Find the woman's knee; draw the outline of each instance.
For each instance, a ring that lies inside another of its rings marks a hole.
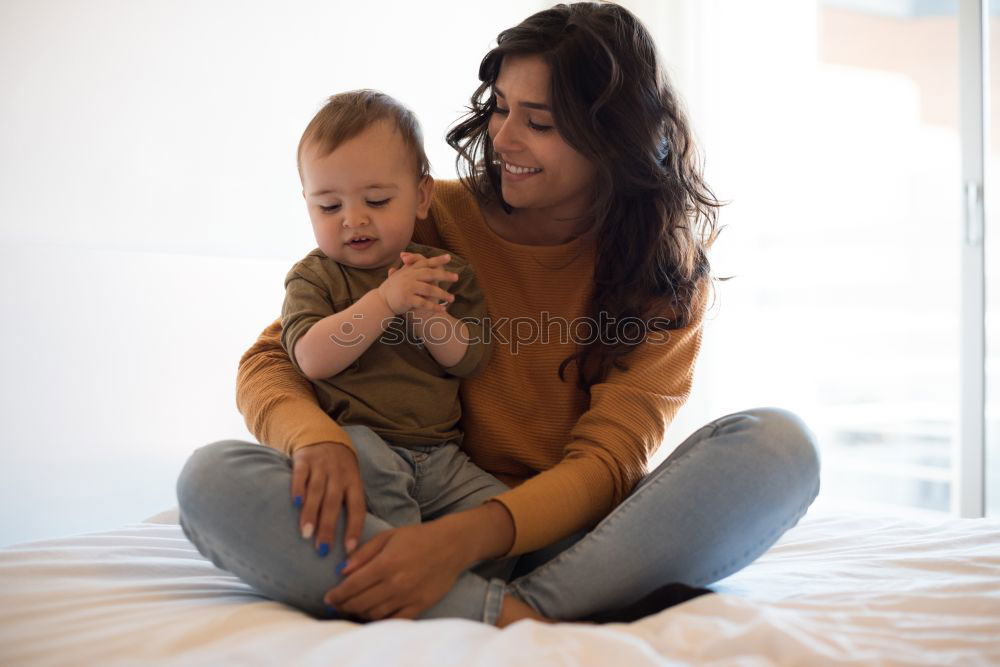
[[[795,471],[812,485],[818,484],[821,464],[818,441],[815,435],[802,418],[788,409],[770,406],[751,409],[740,413],[752,419],[762,445],[780,461],[783,466]]]
[[[225,494],[227,487],[238,480],[241,460],[246,460],[247,455],[260,454],[275,456],[284,456],[278,452],[257,444],[239,440],[220,440],[195,449],[185,463],[177,479],[176,488],[179,509],[182,513],[203,501],[209,494],[216,496]]]

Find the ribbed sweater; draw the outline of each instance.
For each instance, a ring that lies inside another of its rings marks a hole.
[[[506,506],[515,524],[515,540],[506,557],[539,549],[594,526],[625,498],[646,473],[647,460],[660,446],[665,430],[689,395],[702,336],[703,309],[686,328],[651,333],[625,357],[628,370],[612,369],[602,382],[591,387],[590,396],[576,387],[576,365],[567,365],[564,382],[558,378],[558,366],[589,333],[584,319],[593,287],[595,245],[584,236],[556,246],[519,245],[501,237],[487,225],[476,199],[459,181],[437,181],[428,219],[417,223],[412,241],[456,252],[473,265],[486,299],[493,341],[491,357],[482,375],[461,380],[463,448],[472,461],[513,488],[493,498]],[[280,344],[280,319],[268,326],[241,359],[237,382],[237,404],[251,432],[263,443],[291,455],[298,448],[320,442],[351,443],[345,432],[321,410],[310,383],[295,370]]]

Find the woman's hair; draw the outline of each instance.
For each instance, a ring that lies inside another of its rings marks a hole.
[[[558,133],[574,148],[592,162],[597,170],[593,201],[587,215],[595,222],[597,253],[589,316],[599,323],[601,311],[618,322],[640,320],[656,331],[684,328],[703,312],[711,278],[707,252],[722,229],[716,229],[717,210],[721,205],[703,179],[699,153],[680,101],[659,64],[654,42],[645,27],[628,10],[611,3],[582,2],[541,11],[499,34],[496,47],[487,53],[479,66],[481,84],[473,94],[469,111],[448,133],[447,142],[459,152],[456,161],[461,179],[483,202],[497,202],[508,214],[512,209],[502,198],[500,175],[487,127],[497,102],[493,89],[505,56],[539,55],[550,67],[550,104]],[[561,380],[570,361],[577,361],[577,384],[585,391],[605,378],[612,365],[624,371],[623,357],[635,347],[627,342],[600,340],[592,345],[582,345],[558,367]]]
[[[329,97],[304,130],[297,149],[297,165],[301,180],[302,176],[301,154],[306,145],[316,144],[321,157],[328,155],[345,142],[360,134],[376,122],[386,120],[394,124],[401,135],[405,144],[413,154],[418,178],[430,174],[430,165],[424,149],[421,129],[415,114],[389,95],[370,89],[361,89],[340,93]]]

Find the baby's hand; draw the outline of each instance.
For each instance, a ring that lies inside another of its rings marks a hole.
[[[396,314],[402,314],[411,311],[421,311],[441,313],[446,312],[444,303],[451,303],[455,297],[437,285],[441,282],[455,282],[459,276],[440,267],[449,260],[448,254],[428,259],[415,255],[425,261],[419,263],[413,260],[408,265],[404,257],[404,265],[398,269],[390,267],[387,279],[379,286],[378,291],[390,309]]]
[[[404,266],[443,266],[451,261],[451,255],[446,253],[442,255],[437,255],[429,258],[415,252],[402,252],[398,254],[402,258]],[[433,309],[415,308],[409,312],[417,321],[426,321],[437,315],[441,314],[441,309]],[[389,276],[394,271],[399,269],[389,269]],[[448,305],[444,305],[446,310]]]
[[[451,259],[450,254],[446,253],[428,258],[421,254],[417,253],[411,253],[403,251],[400,255],[404,267],[393,267],[389,269],[389,275],[398,270],[407,266],[422,267],[438,267],[446,265]]]
[[[399,254],[405,266],[429,266],[434,267],[446,265],[451,259],[450,254],[446,253],[428,258],[421,254],[417,253],[412,253],[403,251]]]
[[[423,267],[438,267],[446,265],[451,259],[450,255],[446,253],[428,258],[421,254],[417,253],[401,252],[400,254],[404,266]],[[441,314],[442,309],[438,308],[424,309],[426,308],[415,308],[410,311],[410,314],[419,321],[425,321],[437,315]],[[389,268],[389,275],[398,270],[397,268]],[[443,309],[448,307],[444,304]]]

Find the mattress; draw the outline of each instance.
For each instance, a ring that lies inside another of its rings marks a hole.
[[[464,619],[390,620],[364,624],[316,619],[266,598],[201,556],[181,532],[174,508],[141,522],[106,531],[23,543],[0,549],[0,665],[124,664],[241,665],[509,665],[513,664],[604,665],[973,665],[1000,664],[1000,519],[921,519],[811,511],[756,562],[710,587],[717,593],[698,597],[630,624],[587,625],[567,623],[551,625],[525,620],[503,629]]]

